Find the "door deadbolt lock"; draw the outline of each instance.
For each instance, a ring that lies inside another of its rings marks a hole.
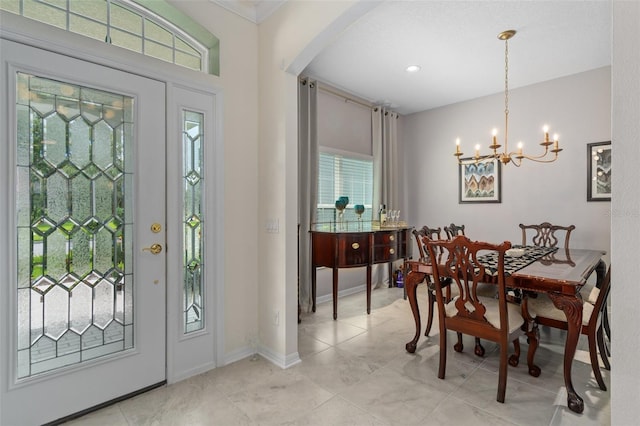
[[[162,228],[161,224],[157,223],[153,223],[150,228],[153,233],[159,233],[162,229]]]
[[[157,243],[155,243],[150,246],[151,247],[145,247],[141,250],[144,251],[149,251],[153,254],[155,255],[161,253],[163,248],[162,249],[162,245]]]

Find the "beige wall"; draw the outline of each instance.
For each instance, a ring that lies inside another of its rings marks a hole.
[[[258,317],[263,354],[279,365],[286,366],[298,362],[297,345],[297,129],[297,73],[291,69],[297,64],[303,66],[309,49],[323,46],[325,37],[322,33],[352,6],[352,2],[311,2],[287,2],[259,27],[259,112],[259,160],[258,175],[260,188],[258,215],[259,231],[258,236],[260,281],[258,285],[259,308]],[[264,222],[268,219],[278,220],[280,233],[265,233]]]
[[[343,1],[327,2],[319,1],[289,2],[280,8],[259,26],[206,0],[170,1],[174,6],[197,21],[221,40],[219,85],[223,90],[223,129],[225,152],[224,264],[225,268],[224,299],[224,358],[218,362],[224,364],[246,356],[250,338],[258,336],[262,354],[278,365],[287,366],[298,361],[297,348],[297,75],[332,38],[365,12],[376,6],[374,2]],[[278,221],[278,233],[266,233],[266,221]]]
[[[260,229],[257,218],[259,186],[258,181],[258,29],[255,24],[208,1],[171,1],[173,5],[191,17],[220,39],[220,67],[219,86],[223,91],[224,179],[224,230],[218,230],[224,232],[224,347],[225,359],[219,360],[222,364],[245,355],[249,342],[258,332],[258,296],[257,287],[259,283],[257,235]]]

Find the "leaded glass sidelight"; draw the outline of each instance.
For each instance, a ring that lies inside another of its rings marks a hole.
[[[203,162],[204,114],[185,110],[183,114],[183,128],[182,139],[184,192],[183,196],[184,210],[183,222],[184,244],[184,257],[183,261],[184,275],[184,327],[186,333],[202,329],[204,325],[204,319],[203,250],[203,228],[204,224],[202,212],[203,176]]]
[[[23,73],[17,73],[17,259],[18,379],[133,348],[133,295],[131,210],[133,98]]]

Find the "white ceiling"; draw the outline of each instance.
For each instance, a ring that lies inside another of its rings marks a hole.
[[[374,103],[387,104],[401,114],[408,114],[504,91],[504,42],[497,39],[499,32],[513,28],[518,32],[509,42],[509,85],[511,89],[610,65],[611,61],[611,2],[607,0],[587,1],[447,1],[426,0],[410,1],[386,0],[353,24],[312,60],[305,70],[305,74]],[[282,1],[263,0],[249,2],[260,8],[262,3],[272,6],[271,12],[281,5]],[[418,73],[409,74],[404,69],[413,63],[422,67]]]

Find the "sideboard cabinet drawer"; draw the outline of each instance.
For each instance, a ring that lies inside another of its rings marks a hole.
[[[365,266],[371,262],[371,253],[370,234],[343,234],[338,237],[338,256],[337,267],[358,266]]]
[[[398,231],[384,231],[375,233],[374,240],[374,263],[381,263],[393,261],[398,259],[399,250],[398,243]]]

